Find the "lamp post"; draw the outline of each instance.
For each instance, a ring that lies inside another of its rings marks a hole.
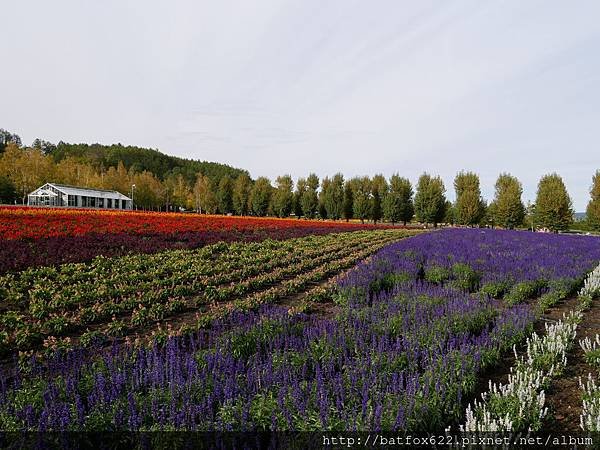
[[[135,184],[132,184],[131,189],[131,194],[132,210],[133,210],[134,193],[134,188],[135,190],[136,186]]]

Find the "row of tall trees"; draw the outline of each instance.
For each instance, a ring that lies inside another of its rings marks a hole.
[[[293,214],[298,217],[370,221],[377,222],[383,220],[393,223],[406,223],[412,220],[426,224],[450,223],[468,226],[491,225],[512,228],[527,226],[555,231],[567,229],[573,220],[572,203],[561,176],[554,174],[545,175],[539,182],[535,203],[524,206],[522,199],[523,187],[516,177],[506,173],[500,174],[495,184],[494,198],[488,205],[482,198],[479,176],[472,172],[459,172],[454,179],[455,203],[446,199],[446,189],[441,178],[425,173],[420,176],[414,190],[409,180],[395,173],[388,180],[382,174],[345,179],[341,173],[321,179],[314,173],[294,181],[290,175],[278,176],[273,183],[263,176],[253,181],[246,171],[225,171],[217,178],[213,172],[189,174],[165,172],[162,178],[149,170],[137,170],[135,166],[127,167],[120,161],[106,168],[75,156],[55,157],[52,144],[37,139],[31,147],[24,147],[16,135],[0,129],[0,203],[24,202],[28,193],[46,182],[51,182],[116,190],[128,195],[133,192],[136,207],[146,209],[174,210],[180,208],[206,213],[288,217]],[[592,178],[591,198],[587,207],[588,222],[591,228],[600,229],[600,169]]]

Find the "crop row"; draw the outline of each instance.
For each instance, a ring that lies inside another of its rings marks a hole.
[[[515,348],[516,365],[512,369],[507,383],[498,385],[490,383],[489,390],[482,394],[481,401],[475,401],[472,409],[470,404],[466,412],[466,423],[461,426],[461,431],[472,432],[504,432],[539,431],[548,413],[545,403],[545,391],[549,388],[552,378],[560,376],[567,363],[566,354],[575,340],[577,325],[583,318],[583,312],[600,293],[600,264],[586,278],[583,286],[579,291],[579,303],[577,309],[564,316],[563,320],[553,325],[545,324],[545,335],[541,337],[535,333],[528,339],[524,356],[519,356]],[[600,395],[595,393],[597,387],[590,374],[589,382],[582,386],[584,393],[584,406],[581,418],[582,429],[589,431],[597,431],[598,409]],[[588,340],[580,342],[590,362],[600,362],[600,337],[595,344]]]
[[[146,213],[138,212],[0,207],[0,274],[20,271],[32,267],[89,261],[100,254],[109,257],[122,256],[133,253],[152,254],[170,249],[194,249],[219,242],[259,242],[267,239],[280,240],[333,233],[386,228],[393,228],[388,226],[326,221],[248,217],[232,217],[166,213]]]
[[[594,432],[600,431],[600,386],[597,382],[595,377],[590,373],[585,383],[580,380],[580,385],[582,392],[582,411],[580,417],[580,426],[583,431]],[[600,264],[586,279],[583,287],[580,292],[580,300],[587,306],[600,297]],[[590,365],[598,372],[600,369],[600,336],[597,334],[595,340],[585,339],[579,342],[584,352],[586,361]]]
[[[463,235],[445,231],[422,234],[390,244],[340,277],[330,295],[337,304],[335,315],[323,317],[272,304],[273,300],[309,288],[329,270],[334,273],[357,256],[351,254],[327,261],[301,273],[217,307],[210,327],[196,328],[178,336],[159,335],[151,346],[115,343],[108,348],[77,346],[67,351],[50,352],[42,361],[35,356],[15,367],[7,367],[0,378],[11,382],[0,385],[0,430],[201,430],[212,431],[289,430],[401,430],[407,433],[438,433],[463,419],[467,398],[473,395],[479,373],[498,364],[504,354],[529,335],[536,317],[529,303],[509,305],[487,295],[474,294],[461,276],[469,270],[457,271],[445,282],[426,280],[424,272],[433,254],[454,255],[449,267],[461,262],[478,274],[482,266],[494,271],[495,252],[479,254],[473,261],[471,245],[481,245],[480,230],[465,230]],[[562,236],[550,236],[544,245],[556,254],[555,267],[577,260],[578,273],[567,274],[572,280],[581,279],[596,251],[595,241],[585,240],[590,246],[563,247]],[[484,238],[496,241],[495,248],[514,255],[532,253],[538,242],[532,233],[494,235],[496,231],[485,231]],[[538,279],[542,267],[549,282],[562,276],[547,261],[533,269]],[[494,274],[479,274],[481,280],[494,280]],[[499,265],[497,276],[504,276]],[[322,293],[315,287],[315,298]]]
[[[246,232],[281,229],[301,229],[324,228],[343,229],[347,231],[366,229],[385,228],[357,223],[254,217],[217,216],[194,214],[168,213],[54,208],[10,207],[2,206],[0,210],[0,236],[7,240],[32,240],[51,237],[84,236],[90,234],[117,234],[124,233],[141,235],[155,233],[173,234],[177,233],[215,231]]]
[[[332,271],[323,269],[330,263],[354,261],[371,253],[390,240],[397,239],[405,233],[395,230],[368,232],[357,232],[301,239],[288,242],[266,242],[262,244],[252,244],[250,250],[237,243],[230,253],[224,243],[195,251],[168,252],[164,255],[153,255],[151,265],[140,255],[115,260],[99,259],[87,265],[64,266],[57,268],[31,269],[22,273],[5,277],[6,304],[22,308],[4,311],[0,316],[0,322],[4,327],[4,349],[9,350],[12,346],[24,351],[37,346],[44,340],[51,343],[61,336],[78,334],[87,326],[111,321],[103,330],[109,335],[124,335],[128,329],[141,327],[202,305],[243,297],[292,277],[283,286],[291,286],[294,282],[315,272],[321,277]],[[127,274],[125,284],[113,281],[122,271]],[[122,316],[129,316],[129,324],[121,320]],[[161,275],[154,275],[151,268],[157,268]],[[269,290],[261,296],[274,295]],[[97,330],[91,334],[97,336],[101,330]],[[148,280],[148,272],[155,278]],[[137,274],[143,279],[138,283]]]

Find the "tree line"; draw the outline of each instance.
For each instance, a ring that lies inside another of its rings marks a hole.
[[[522,200],[522,185],[516,177],[506,173],[500,174],[495,184],[494,198],[488,205],[481,195],[479,176],[472,172],[461,172],[456,175],[453,185],[456,199],[452,204],[446,197],[446,189],[441,178],[425,173],[420,176],[414,189],[409,179],[396,174],[387,179],[382,174],[347,179],[340,173],[321,179],[313,173],[294,182],[290,175],[278,176],[272,184],[266,176],[253,180],[246,171],[236,169],[219,173],[199,170],[191,176],[177,171],[161,172],[162,177],[149,170],[141,170],[133,163],[128,168],[122,160],[94,164],[95,157],[72,154],[57,157],[51,144],[37,140],[29,147],[24,147],[16,135],[0,131],[0,201],[4,203],[25,202],[27,194],[44,183],[49,182],[116,190],[128,195],[133,192],[136,208],[152,210],[193,210],[200,213],[315,218],[338,220],[382,221],[406,224],[412,221],[434,226],[441,223],[475,226],[498,226],[511,229],[525,226],[559,231],[569,229],[573,220],[572,202],[562,178],[554,173],[543,176],[539,182],[535,203],[526,206]],[[587,209],[587,222],[592,229],[600,230],[600,170],[592,179],[591,197]]]

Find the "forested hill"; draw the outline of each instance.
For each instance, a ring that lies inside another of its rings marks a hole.
[[[167,155],[157,150],[131,146],[124,146],[120,144],[107,145],[95,144],[73,144],[60,142],[55,146],[50,146],[46,149],[46,154],[51,155],[56,163],[68,157],[74,157],[93,166],[98,169],[116,167],[121,161],[127,169],[133,168],[137,172],[149,171],[162,180],[171,175],[182,174],[191,185],[195,182],[197,173],[201,173],[216,182],[226,175],[236,179],[241,173],[249,175],[247,171],[219,163],[186,159]]]

